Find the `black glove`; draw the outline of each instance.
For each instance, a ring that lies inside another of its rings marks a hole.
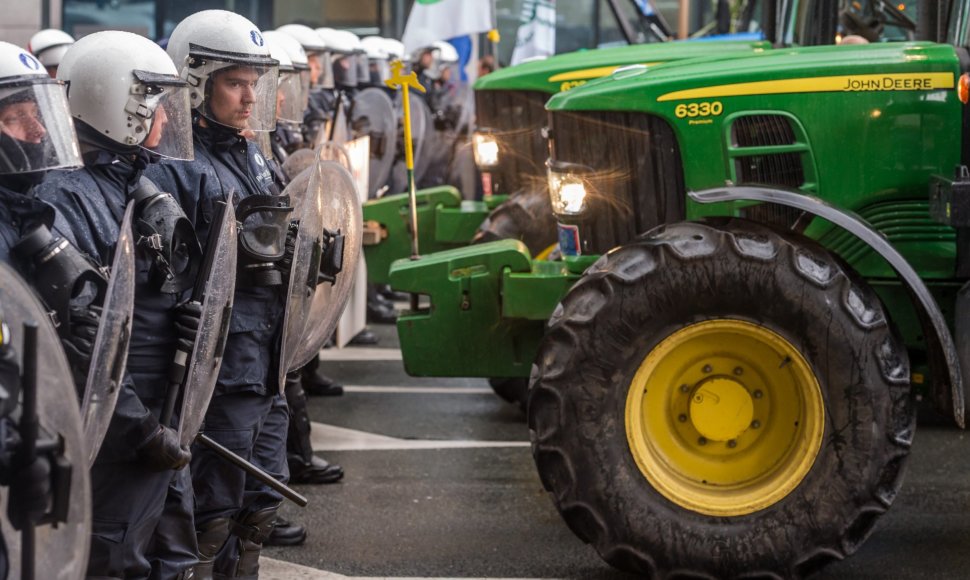
[[[187,353],[191,353],[195,342],[200,325],[202,313],[202,305],[199,301],[189,300],[176,306],[175,313],[175,324],[179,338],[179,348]]]
[[[169,427],[159,425],[155,433],[137,448],[137,454],[142,463],[150,470],[158,472],[169,470],[179,470],[186,466],[191,460],[191,454],[189,450],[180,446],[177,432]]]
[[[296,241],[299,230],[299,224],[296,222],[291,222],[288,229],[285,244],[283,256],[276,263],[277,269],[281,272],[284,286],[288,286],[289,278],[293,263],[295,252]]]
[[[81,390],[85,386],[90,366],[96,336],[102,311],[100,306],[89,306],[82,308],[70,308],[68,335],[62,337],[62,344],[71,367],[75,383]]]
[[[52,501],[51,492],[51,468],[49,460],[45,457],[38,455],[30,465],[14,470],[10,477],[9,484],[9,498],[7,512],[9,520],[15,529],[22,530],[27,526],[35,524],[48,510]]]

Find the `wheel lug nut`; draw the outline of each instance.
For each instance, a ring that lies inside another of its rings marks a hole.
[[[703,372],[708,374],[712,372],[712,366],[710,365],[705,365],[702,370],[703,370]]]
[[[753,392],[753,396],[755,399],[759,399],[763,397],[763,394],[761,390],[756,390]]]
[[[737,444],[736,440],[732,440],[734,439],[727,441],[727,446],[730,448],[734,448],[738,445]]]
[[[738,376],[742,375],[743,373],[743,369],[740,367],[735,367],[733,371],[734,374]]]
[[[761,424],[759,420],[754,420],[753,422],[752,420],[751,427],[755,429],[756,429],[760,428]]]
[[[702,436],[698,438],[698,444],[701,445],[706,445],[707,443],[707,439],[704,437]]]
[[[679,389],[681,393],[685,393],[689,392],[690,389],[688,385],[686,384],[682,384],[679,388]]]
[[[683,423],[687,421],[688,418],[687,418],[686,414],[680,414],[678,417],[678,421]]]

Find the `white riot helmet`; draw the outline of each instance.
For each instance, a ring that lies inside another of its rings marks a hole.
[[[366,77],[368,84],[384,87],[384,81],[389,79],[391,74],[390,69],[391,54],[387,51],[388,46],[384,38],[376,36],[370,36],[361,39],[361,44],[365,54],[368,65],[368,76]]]
[[[320,35],[330,54],[334,86],[342,88],[353,88],[357,86],[359,73],[358,56],[363,54],[358,37],[348,31],[338,30],[331,28],[319,28],[315,31]]]
[[[220,10],[206,10],[189,15],[177,25],[170,36],[167,49],[181,76],[191,87],[190,94],[191,106],[209,121],[238,129],[269,131],[275,129],[275,119],[278,61],[272,58],[259,29],[247,19],[231,12]]]
[[[385,45],[385,50],[389,56],[389,60],[402,60],[405,58],[406,52],[404,45],[401,41],[391,38],[386,38],[382,38]]]
[[[318,33],[310,27],[300,24],[289,24],[280,27],[276,30],[292,37],[298,41],[306,53],[310,72],[310,82],[311,86],[323,85],[323,88],[333,88],[330,54],[326,50],[325,44]]]
[[[273,57],[280,61],[279,92],[284,100],[278,105],[277,114],[278,119],[294,123],[301,123],[303,119],[303,113],[307,106],[310,84],[309,66],[306,52],[300,43],[293,37],[285,33],[277,31],[267,31],[263,35],[269,46]]]
[[[49,73],[55,73],[65,53],[76,40],[70,35],[60,29],[44,29],[34,34],[30,39],[28,45],[28,50],[47,68]]]
[[[171,159],[190,160],[194,156],[191,132],[192,126],[188,84],[179,78],[177,70],[166,52],[153,42],[139,35],[120,31],[101,31],[81,38],[65,56],[58,70],[58,79],[65,81],[72,115],[81,123],[78,128],[84,140],[89,130],[100,136],[98,143],[107,139],[126,148],[141,147]]]
[[[0,41],[0,175],[33,172],[59,168],[77,167],[82,164],[79,150],[63,84],[50,77],[40,62],[26,50],[12,44]]]
[[[432,57],[431,62],[424,72],[424,74],[433,80],[441,80],[445,70],[451,70],[451,80],[457,80],[458,67],[460,58],[457,51],[454,46],[445,41],[435,41],[429,46],[419,52],[419,55],[429,51]]]

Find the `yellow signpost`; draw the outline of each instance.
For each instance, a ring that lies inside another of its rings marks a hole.
[[[412,71],[408,74],[403,74],[403,64],[399,59],[391,63],[392,74],[390,79],[384,81],[390,88],[403,90],[404,132],[405,157],[408,183],[412,245],[412,252],[411,259],[419,258],[418,237],[418,229],[416,207],[416,193],[414,177],[414,164],[411,126],[410,103],[409,89],[412,88],[422,93],[426,92],[425,88],[418,82],[416,73]]]

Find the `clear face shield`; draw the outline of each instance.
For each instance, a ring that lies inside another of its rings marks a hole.
[[[319,75],[317,84],[320,88],[327,89],[334,89],[336,85],[334,76],[333,65],[334,56],[330,51],[319,53],[318,57],[321,68]]]
[[[186,80],[197,90],[203,90],[202,114],[207,118],[220,124],[243,130],[262,131],[272,131],[276,124],[276,108],[278,81],[278,62],[270,57],[248,57],[244,61],[206,51],[190,53],[191,61],[199,64],[189,69]],[[208,78],[203,88],[194,85],[204,78]]]
[[[144,132],[148,132],[139,146],[165,158],[179,160],[192,160],[194,156],[190,97],[188,84],[175,77],[140,71],[132,71],[137,81],[132,90],[132,95],[125,109],[133,118],[140,120],[140,125],[135,126],[133,139],[137,139]]]
[[[82,166],[80,154],[72,119],[63,85],[48,77],[29,76],[0,82],[0,174],[23,173]]]
[[[349,88],[356,87],[358,83],[357,73],[358,73],[356,54],[342,54],[338,53],[333,55],[333,63],[332,67],[335,84],[340,87]]]
[[[376,58],[369,60],[369,72],[370,84],[383,87],[386,80],[390,79],[391,75],[390,66],[389,62],[385,59]]]
[[[370,78],[369,65],[367,55],[362,51],[361,51],[354,54],[354,58],[357,68],[357,77],[358,83],[364,83]]]
[[[306,93],[304,89],[308,90],[308,85],[304,86],[304,80],[307,76],[296,70],[280,71],[277,98],[277,116],[280,121],[295,123],[302,123],[303,113],[306,107]]]

